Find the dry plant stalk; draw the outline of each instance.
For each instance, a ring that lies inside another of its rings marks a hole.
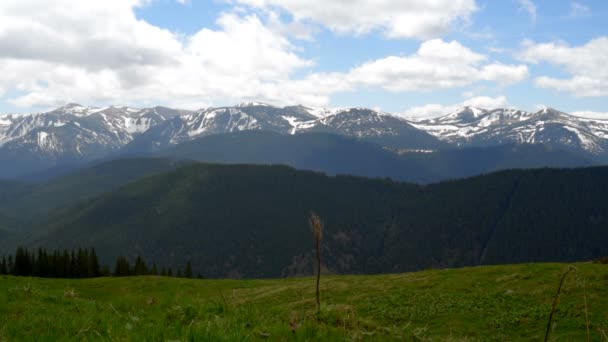
[[[316,254],[317,267],[316,282],[316,295],[317,313],[321,312],[320,311],[320,284],[321,262],[321,247],[323,235],[323,224],[319,216],[313,212],[312,212],[309,218],[309,225],[312,232],[315,240]]]
[[[584,302],[585,312],[586,328],[587,338],[587,342],[591,341],[590,336],[590,327],[588,315],[587,297],[586,292],[586,280],[587,279],[583,278],[583,288]]]
[[[551,328],[554,314],[555,313],[562,287],[565,280],[568,274],[575,269],[573,266],[570,266],[566,272],[565,272],[561,278],[556,294],[553,301],[551,313],[550,313],[548,322],[544,341],[547,342],[549,338]]]

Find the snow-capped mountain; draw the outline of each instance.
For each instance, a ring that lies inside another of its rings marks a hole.
[[[127,148],[133,151],[156,151],[178,143],[209,135],[249,130],[261,130],[277,132],[283,134],[299,134],[315,132],[322,132],[343,135],[377,143],[384,146],[398,147],[435,148],[441,145],[438,139],[414,127],[405,120],[388,114],[362,108],[357,108],[330,110],[321,110],[302,106],[278,107],[257,103],[247,103],[232,107],[208,108],[186,116],[164,122],[138,137]]]
[[[608,118],[604,120],[600,119],[578,117],[550,108],[546,108],[537,112],[528,112],[512,109],[501,109],[487,110],[469,107],[465,107],[455,112],[438,118],[419,121],[411,123],[416,127],[428,132],[441,140],[460,147],[496,145],[511,143],[540,143],[553,146],[600,155],[608,152]]]
[[[401,118],[385,113],[363,108],[352,108],[348,109],[342,109],[312,121],[297,123],[294,128],[295,132],[300,133],[321,132],[337,134],[353,137],[376,143],[385,147],[415,149],[435,149],[442,146],[440,141],[428,133],[416,128],[412,124]]]
[[[28,115],[8,115],[0,117],[0,146],[4,149],[11,148],[16,149],[28,145],[32,151],[41,152],[41,159],[46,154],[54,155],[68,153],[87,155],[91,153],[91,149],[99,148],[106,149],[118,149],[130,142],[136,136],[172,117],[183,115],[183,111],[160,107],[145,109],[137,109],[126,107],[110,107],[102,108],[86,107],[75,104],[69,104],[50,112]]]
[[[101,108],[87,107],[76,104],[70,104],[49,112],[27,115],[0,115],[0,161],[4,166],[0,172],[0,176],[11,176],[16,173],[25,173],[59,165],[98,158],[119,150],[132,141],[136,136],[157,125],[171,117],[187,114],[181,111],[160,107],[145,109],[137,109],[125,107],[113,107]]]
[[[85,161],[118,153],[147,153],[162,150],[177,144],[205,136],[249,130],[271,131],[283,134],[327,133],[348,136],[400,151],[417,150],[435,150],[453,147],[485,146],[518,143],[538,143],[601,156],[608,156],[608,120],[577,117],[550,108],[533,113],[512,109],[499,109],[489,110],[467,107],[439,118],[416,121],[365,108],[318,109],[302,106],[278,107],[262,103],[250,102],[231,107],[207,108],[192,112],[161,107],[141,109],[114,106],[99,108],[70,104],[49,112],[29,115],[0,115],[0,164],[5,165],[0,171],[0,177],[9,177],[68,163]]]

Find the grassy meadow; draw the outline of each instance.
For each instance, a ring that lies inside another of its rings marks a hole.
[[[114,341],[137,340],[192,341],[314,341],[319,340],[342,341],[542,341],[553,301],[561,276],[571,266],[566,264],[522,264],[427,271],[400,274],[363,276],[324,275],[321,280],[321,312],[316,316],[315,299],[315,283],[313,278],[300,278],[261,280],[197,280],[160,277],[104,278],[82,280],[0,277],[0,341],[43,340],[99,340]],[[577,263],[564,282],[557,308],[550,341],[587,341],[587,325],[591,341],[608,341],[608,265]]]

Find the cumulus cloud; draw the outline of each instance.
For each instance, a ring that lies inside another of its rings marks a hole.
[[[0,4],[0,71],[3,76],[0,80],[0,90],[14,89],[23,95],[8,100],[15,105],[24,107],[57,105],[72,100],[89,103],[197,103],[206,104],[220,100],[229,101],[249,97],[271,99],[283,96],[280,83],[285,82],[295,70],[311,66],[312,62],[300,57],[288,39],[265,26],[257,15],[222,14],[217,21],[218,30],[204,29],[191,36],[183,37],[135,18],[134,7],[146,5],[147,0],[109,0],[102,2],[55,0],[3,0]],[[297,101],[298,93],[290,98]]]
[[[512,84],[528,78],[528,68],[524,65],[508,65],[497,63],[488,63],[487,56],[475,52],[455,41],[448,42],[438,39],[423,42],[415,54],[403,57],[391,56],[366,63],[353,69],[343,78],[349,83],[366,87],[379,87],[391,91],[431,90],[452,88],[465,86],[480,81],[493,81],[503,84]]]
[[[353,34],[358,35],[378,31],[391,38],[415,38],[426,39],[438,37],[447,32],[458,21],[469,21],[470,17],[478,8],[475,0],[402,0],[398,1],[390,0],[378,0],[374,1],[362,0],[334,0],[330,1],[312,0],[227,0],[228,2],[241,4],[263,9],[272,8],[280,8],[292,14],[296,21],[310,20],[341,34]]]
[[[455,111],[465,106],[467,106],[484,109],[504,108],[509,106],[506,96],[489,97],[487,96],[476,96],[478,97],[473,97],[466,100],[461,103],[448,105],[436,104],[427,104],[427,105],[411,107],[401,114],[403,117],[415,119],[433,118],[445,115]]]
[[[541,76],[535,79],[536,86],[567,92],[579,97],[593,97],[608,96],[608,65],[605,60],[608,55],[608,37],[601,37],[592,40],[581,46],[572,47],[564,43],[537,43],[530,41],[524,42],[520,59],[532,63],[546,62],[562,68],[572,76],[569,78],[558,78],[547,76]]]
[[[57,0],[42,1],[38,0],[5,0],[0,3],[0,58],[51,62],[77,66],[92,70],[126,67],[134,65],[156,65],[172,63],[172,57],[180,48],[180,44],[172,33],[136,19],[131,8],[141,6],[144,1],[132,0],[109,0],[101,2]]]
[[[12,94],[6,101],[20,107],[50,107],[74,101],[88,104],[103,105],[115,103],[141,106],[159,104],[192,108],[250,100],[257,100],[280,105],[298,103],[316,106],[328,105],[333,94],[367,88],[382,89],[396,92],[433,90],[460,87],[483,81],[511,84],[529,77],[526,65],[507,65],[499,63],[454,41],[447,42],[437,38],[423,42],[415,53],[403,56],[389,56],[354,66],[347,72],[311,72],[314,62],[304,57],[290,39],[294,34],[292,28],[280,27],[277,16],[270,12],[254,14],[250,12],[225,12],[218,17],[216,28],[203,28],[192,35],[180,35],[150,24],[136,17],[133,9],[149,4],[152,0],[107,0],[103,2],[60,0],[2,0],[0,6],[0,94]]]

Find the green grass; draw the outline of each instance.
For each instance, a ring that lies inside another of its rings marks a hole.
[[[288,340],[304,341],[327,340],[352,341],[365,340],[480,341],[542,341],[553,298],[561,276],[569,265],[563,264],[526,264],[442,270],[432,270],[414,273],[371,276],[322,276],[322,308],[319,318],[315,314],[314,278],[263,280],[197,280],[151,277],[60,280],[8,277],[0,277],[0,340],[170,340],[223,341]],[[591,336],[592,341],[608,341],[608,266],[580,262],[565,281],[556,313],[551,338],[558,341],[586,341],[586,327],[583,283],[586,289]]]

